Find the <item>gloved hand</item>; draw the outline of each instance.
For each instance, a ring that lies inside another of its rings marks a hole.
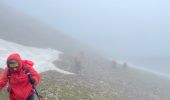
[[[12,88],[9,86],[8,85],[7,90],[10,94],[11,93],[13,92]]]
[[[33,84],[35,83],[35,79],[34,78],[30,78],[30,83]]]

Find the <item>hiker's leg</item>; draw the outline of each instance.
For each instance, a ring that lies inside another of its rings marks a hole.
[[[27,100],[34,100],[34,95],[32,95],[28,97]]]

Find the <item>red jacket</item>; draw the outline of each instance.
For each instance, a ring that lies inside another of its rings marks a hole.
[[[23,68],[23,64],[25,64],[31,75],[31,77],[35,79],[35,85],[37,85],[39,83],[40,79],[40,77],[38,73],[34,70],[33,66],[33,62],[28,60],[23,60],[21,59],[19,54],[12,54],[8,57],[7,61],[13,59],[17,60],[19,63],[19,69],[17,71],[11,72],[10,78],[9,79],[7,74],[10,72],[7,70],[11,70],[7,67],[5,68],[2,73],[0,79],[0,91],[7,83],[8,81],[9,83],[9,87],[7,87],[12,89],[12,93],[10,93],[10,100],[14,100],[14,97],[17,100],[26,100],[28,96],[32,95],[33,93],[33,91],[31,83],[30,84],[29,79],[25,72],[25,70]]]

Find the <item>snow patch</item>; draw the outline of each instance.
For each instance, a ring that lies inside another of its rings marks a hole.
[[[49,49],[44,49],[32,47],[25,46],[15,43],[11,42],[1,39],[0,40],[0,68],[4,68],[6,65],[6,60],[8,56],[12,53],[18,53],[20,54],[22,59],[27,59],[33,61],[35,63],[34,67],[39,73],[51,70],[55,70],[61,73],[66,74],[75,74],[67,71],[65,71],[56,67],[53,63],[53,61],[57,60],[61,60],[59,59],[59,55],[63,52],[52,49],[48,48]]]

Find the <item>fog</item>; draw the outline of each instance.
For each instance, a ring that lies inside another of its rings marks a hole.
[[[5,78],[2,71],[6,62],[6,56],[13,52],[19,53],[24,61],[29,60],[33,61],[35,64],[34,68],[41,74],[41,81],[36,87],[41,96],[43,96],[45,100],[113,100],[170,100],[169,90],[170,91],[169,83],[170,84],[170,32],[170,1],[164,0],[105,0],[22,0],[1,0],[0,5],[0,71]],[[8,94],[5,89],[0,92],[0,99],[4,100],[8,100]],[[19,83],[24,82],[17,74],[15,81],[17,85],[17,79]],[[12,91],[13,95],[12,96],[18,97],[16,91]],[[9,90],[13,89],[11,82],[7,85],[11,86]],[[2,86],[3,81],[0,81],[0,89]],[[11,78],[15,78],[11,73]],[[22,79],[26,79],[24,75]]]
[[[63,1],[59,0],[53,0],[43,1],[39,0],[33,1],[34,0],[28,1],[22,1],[15,0],[11,1],[4,1],[9,5],[14,8],[22,12],[34,17],[47,23],[59,30],[88,44],[104,52],[105,54],[113,56],[170,56],[170,47],[167,46],[170,41],[170,28],[169,30],[170,22],[169,18],[170,16],[170,8],[169,6],[170,2],[167,0],[144,0],[140,1],[132,0],[127,0],[129,1],[123,0],[120,1],[116,0],[88,0],[84,1],[80,0],[70,0],[72,1],[66,0]]]
[[[152,69],[156,69],[157,71],[166,72],[170,72],[169,63],[165,65],[170,59],[170,45],[169,47],[170,39],[170,19],[170,2],[167,0],[142,0],[138,1],[134,0],[50,0],[46,1],[38,0],[21,1],[15,0],[11,1],[7,1],[3,0],[5,1],[1,1],[10,7],[15,9],[32,17],[50,25],[60,31],[92,47],[102,54],[109,58],[121,59],[134,62],[138,65],[148,67]],[[159,61],[152,61],[154,57],[160,59]],[[148,63],[140,59],[148,59]],[[159,65],[158,67],[154,67],[155,65]],[[166,60],[161,61],[165,58]]]

